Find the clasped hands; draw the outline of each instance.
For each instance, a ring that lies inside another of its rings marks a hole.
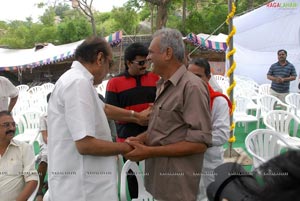
[[[124,143],[126,143],[127,144],[129,149],[126,150],[123,154],[124,157],[132,161],[140,161],[150,157],[150,147],[143,144],[145,143],[141,141],[140,140],[138,137],[130,137],[126,139]]]
[[[281,83],[283,83],[285,80],[285,78],[280,77],[276,77],[276,82]]]

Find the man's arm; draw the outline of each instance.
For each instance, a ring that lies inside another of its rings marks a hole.
[[[177,157],[195,154],[199,153],[203,153],[206,151],[207,147],[204,143],[199,143],[184,141],[179,142],[162,146],[146,146],[137,142],[138,141],[128,141],[127,143],[134,147],[134,150],[125,155],[125,157],[133,161],[140,161],[148,158],[157,157]]]
[[[215,146],[220,146],[226,143],[228,140],[230,136],[230,117],[229,108],[227,100],[223,97],[216,97],[214,100],[212,110],[212,145]]]
[[[27,182],[26,181],[25,186],[21,192],[18,196],[16,200],[17,201],[27,201],[28,199],[32,194],[36,188],[38,184],[38,182],[36,180],[32,180]]]
[[[133,149],[132,148],[132,147],[126,143],[118,143],[97,139],[91,136],[87,136],[75,142],[78,152],[83,155],[90,155],[105,156],[109,156],[121,154],[125,154]]]
[[[43,140],[47,145],[48,133],[47,135],[47,130],[43,130],[41,131]]]
[[[25,201],[29,198],[36,188],[38,183],[37,181],[38,179],[38,174],[35,168],[35,158],[33,148],[31,145],[24,143],[22,143],[21,146],[22,146],[23,156],[22,158],[23,162],[23,172],[25,183],[25,185],[23,189],[16,199],[18,201]]]
[[[10,102],[8,107],[8,111],[11,112],[16,103],[18,99],[18,96],[15,97],[11,98],[10,97]]]
[[[144,126],[148,124],[149,116],[151,109],[149,108],[141,112],[135,112],[132,110],[128,110],[114,106],[109,104],[105,104],[104,110],[108,118],[111,119],[118,121],[123,121],[135,123],[140,125]]]
[[[296,76],[290,76],[282,79],[285,81],[292,81],[296,79]]]
[[[280,77],[270,76],[272,75],[267,75],[267,78],[272,81],[280,83],[281,82],[282,82]]]

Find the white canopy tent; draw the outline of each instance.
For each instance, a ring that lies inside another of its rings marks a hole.
[[[237,64],[237,67],[235,71],[236,74],[250,77],[260,84],[271,82],[267,79],[267,73],[270,65],[278,61],[277,56],[277,51],[280,49],[285,49],[288,53],[287,60],[295,66],[298,76],[300,72],[300,0],[278,0],[269,5],[265,5],[257,9],[238,17],[234,18],[233,22],[237,30],[236,35],[234,35],[234,46],[237,50],[234,58]],[[293,92],[297,91],[298,80],[291,82],[291,86],[290,91]]]
[[[76,48],[84,41],[82,40],[75,42],[56,46],[50,43],[44,46],[43,48],[36,51],[36,48],[26,49],[14,49],[0,48],[0,71],[9,71],[20,70],[23,68],[33,68],[44,65],[48,64],[53,63],[67,59],[73,56]],[[122,38],[122,31],[118,31],[104,38],[110,43],[111,46],[116,46],[121,42]]]

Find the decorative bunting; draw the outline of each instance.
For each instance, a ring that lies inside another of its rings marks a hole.
[[[205,38],[199,36],[193,33],[191,33],[187,35],[186,40],[196,46],[199,46],[204,49],[208,49],[216,51],[225,52],[227,48],[226,42],[220,42],[209,40],[210,39],[205,40]]]

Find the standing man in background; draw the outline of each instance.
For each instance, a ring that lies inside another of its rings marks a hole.
[[[148,54],[148,49],[143,44],[139,43],[133,43],[127,47],[124,54],[125,71],[119,75],[115,77],[110,79],[107,85],[105,98],[107,103],[112,105],[136,112],[140,112],[148,108],[153,103],[155,99],[156,87],[156,83],[159,79],[159,76],[147,71],[148,63],[146,58]],[[141,133],[145,132],[147,130],[147,126],[142,126],[136,123],[124,122],[116,121],[117,133],[117,142],[124,142],[127,137],[134,137]],[[138,189],[137,182],[133,174],[128,174],[127,178],[128,182],[129,190],[131,198],[137,198],[138,194]]]
[[[11,112],[17,101],[19,92],[18,90],[6,77],[0,76],[0,111],[7,110],[10,112]],[[10,97],[10,101],[9,99]]]
[[[278,57],[278,62],[272,64],[267,74],[267,78],[272,81],[271,85],[270,94],[278,98],[284,103],[285,103],[285,98],[287,94],[288,96],[290,85],[290,81],[291,81],[295,80],[297,76],[295,68],[293,64],[286,60],[287,56],[287,51],[283,49],[280,50],[279,49],[277,53]]]

